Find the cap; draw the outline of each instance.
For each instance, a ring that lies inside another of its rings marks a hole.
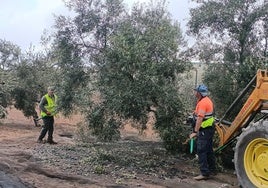
[[[208,95],[208,90],[207,86],[203,85],[205,84],[201,84],[197,86],[194,90],[200,93],[203,97]]]

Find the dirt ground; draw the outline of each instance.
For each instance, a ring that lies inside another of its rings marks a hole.
[[[157,188],[172,187],[185,188],[195,187],[198,188],[237,188],[237,181],[235,175],[229,172],[220,173],[208,180],[198,182],[192,179],[193,176],[198,175],[198,167],[195,160],[189,162],[189,159],[183,155],[170,158],[170,157],[160,153],[164,153],[157,142],[157,136],[150,130],[141,136],[134,128],[126,127],[123,131],[123,135],[124,139],[114,145],[98,143],[93,142],[88,145],[79,144],[75,135],[77,131],[77,124],[80,120],[80,116],[74,116],[68,120],[59,116],[56,120],[54,138],[58,143],[57,145],[41,144],[36,143],[41,127],[35,127],[33,121],[24,117],[20,111],[13,109],[9,111],[8,119],[1,120],[0,129],[0,140],[1,144],[0,151],[0,187],[30,187],[43,188],[47,187],[56,188],[97,188],[101,187],[114,188],[128,187]],[[12,181],[20,183],[20,185],[15,186],[10,186],[7,181],[3,176],[8,176]],[[140,162],[133,157],[138,156],[146,157],[144,161]],[[132,153],[126,153],[121,149],[129,149]],[[119,151],[112,155],[111,149]],[[148,162],[154,169],[146,166]],[[139,156],[136,151],[142,151]],[[101,163],[95,163],[101,159]],[[150,156],[147,151],[151,151]],[[96,152],[99,157],[95,157]]]

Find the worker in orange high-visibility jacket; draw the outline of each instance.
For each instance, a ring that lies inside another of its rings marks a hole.
[[[201,174],[193,178],[196,180],[205,180],[209,178],[209,176],[214,175],[216,170],[215,165],[215,157],[213,149],[213,137],[215,132],[214,117],[214,108],[212,100],[208,96],[208,89],[203,83],[194,89],[194,91],[197,101],[196,107],[194,113],[195,124],[193,128],[193,132],[189,135],[190,139],[196,137],[198,160],[199,160],[200,170]]]
[[[50,86],[49,88],[48,86],[47,94],[44,95],[41,99],[39,106],[41,113],[41,117],[43,121],[44,124],[41,131],[37,141],[39,143],[45,143],[43,139],[46,135],[47,132],[48,134],[47,143],[52,144],[58,144],[53,140],[54,124],[54,117],[56,114],[56,109],[57,97],[54,93],[54,87]]]

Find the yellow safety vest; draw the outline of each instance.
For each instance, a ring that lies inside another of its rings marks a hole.
[[[47,93],[44,97],[46,98],[47,102],[48,103],[44,106],[46,110],[50,112],[51,114],[52,115],[47,115],[45,112],[41,111],[41,117],[50,116],[54,116],[56,113],[56,105],[57,97],[54,93],[54,98],[51,98]]]
[[[211,117],[209,118],[205,120],[204,119],[201,125],[202,128],[206,128],[212,126],[214,122],[214,117]]]

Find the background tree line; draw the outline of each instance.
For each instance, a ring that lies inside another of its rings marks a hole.
[[[192,84],[186,84],[185,75],[192,69],[191,58],[197,58],[208,65],[204,75],[204,83],[208,85],[212,97],[215,102],[217,116],[221,116],[233,100],[255,74],[257,69],[267,67],[268,25],[267,15],[268,3],[264,0],[254,0],[194,1],[199,4],[191,10],[191,17],[188,23],[188,35],[194,37],[197,41],[193,47],[188,47],[178,22],[172,20],[164,0],[143,4],[135,4],[129,12],[125,7],[122,0],[72,0],[65,3],[73,12],[72,16],[58,16],[55,20],[55,30],[51,33],[43,36],[41,42],[47,47],[37,52],[31,48],[25,55],[16,45],[4,40],[0,40],[0,91],[1,117],[5,117],[5,109],[12,105],[23,112],[26,117],[34,117],[38,115],[35,110],[36,103],[45,92],[48,85],[56,85],[59,100],[59,108],[62,113],[67,116],[77,112],[81,113],[85,119],[85,123],[92,134],[105,141],[119,139],[120,135],[119,129],[126,120],[132,120],[137,128],[141,130],[145,130],[149,113],[154,113],[156,120],[154,127],[162,139],[168,151],[177,151],[182,148],[182,144],[188,136],[191,127],[186,127],[183,123],[188,113],[193,109]]]

